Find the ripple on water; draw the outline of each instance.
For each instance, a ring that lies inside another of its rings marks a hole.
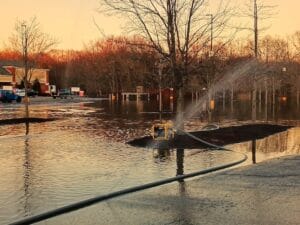
[[[59,120],[43,123],[30,125],[30,135],[24,136],[24,124],[0,126],[0,223],[6,224],[24,216],[34,214],[71,203],[82,199],[132,186],[141,184],[176,175],[177,170],[176,155],[176,150],[171,150],[167,152],[159,152],[149,149],[135,148],[124,143],[132,138],[145,135],[156,118],[138,117],[132,119],[122,116],[111,119],[108,112],[104,114],[101,110],[88,107],[86,113],[84,108],[63,109],[63,111],[53,109],[46,112],[47,107],[35,108],[34,114],[52,118],[59,118]],[[187,173],[239,159],[240,155],[216,151],[207,151],[196,149],[184,151],[183,167],[184,173]],[[300,145],[299,128],[295,128],[276,136],[261,140],[257,145],[261,154],[258,158],[263,159],[267,154],[272,153],[275,148],[280,149],[288,148],[288,154],[299,152]],[[237,145],[230,146],[239,151],[251,152],[250,143],[242,143]],[[195,129],[202,126],[202,123],[192,122],[191,126]],[[14,113],[19,113],[17,109]]]

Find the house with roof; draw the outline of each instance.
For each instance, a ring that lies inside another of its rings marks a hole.
[[[4,66],[0,67],[0,90],[4,87],[8,88],[10,85],[12,89],[15,88],[22,83],[22,80],[24,80],[25,71],[24,67],[10,66]],[[31,68],[28,72],[28,76],[30,83],[29,85],[32,85],[35,80],[38,80],[40,84],[41,89],[41,93],[39,94],[48,94],[49,92],[49,69],[45,69]]]
[[[0,89],[2,89],[8,86],[12,86],[13,82],[13,77],[11,72],[5,68],[4,67],[0,67]]]

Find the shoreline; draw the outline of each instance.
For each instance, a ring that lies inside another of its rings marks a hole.
[[[29,98],[29,106],[32,105],[36,106],[37,105],[53,105],[70,104],[83,103],[87,103],[91,102],[92,103],[96,101],[109,100],[108,98],[97,98],[81,97],[77,96],[72,98],[63,99],[57,98],[55,99],[51,97],[45,96],[36,96],[38,97],[33,97]],[[6,108],[23,107],[24,105],[24,103],[15,103],[17,102],[9,103],[1,103],[0,101],[0,107]]]

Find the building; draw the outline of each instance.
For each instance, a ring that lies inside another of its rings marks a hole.
[[[11,73],[6,69],[2,67],[0,67],[0,89],[6,89],[6,87],[12,86],[13,81],[13,77]]]
[[[138,100],[144,98],[148,99],[149,101],[150,99],[150,93],[148,92],[144,92],[144,87],[142,86],[136,86],[136,91],[134,92],[123,92],[121,93],[122,97],[122,100],[127,100],[127,101],[131,99]],[[113,99],[112,97],[111,99]]]
[[[24,79],[25,70],[23,67],[9,66],[2,66],[4,67],[0,67],[0,88],[10,86],[13,88],[15,88],[22,83],[23,77]],[[41,93],[39,94],[49,94],[49,69],[44,69],[31,68],[28,72],[28,76],[30,81],[30,85],[32,85],[35,80],[38,80],[40,84],[41,89]]]

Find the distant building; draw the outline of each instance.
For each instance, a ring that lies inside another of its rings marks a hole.
[[[13,81],[13,77],[10,71],[2,67],[0,67],[0,88],[4,87],[2,86],[7,86],[12,85]]]
[[[22,67],[10,66],[2,66],[4,67],[0,67],[0,88],[3,88],[3,86],[7,86],[9,85],[15,88],[19,85],[20,85],[24,77],[25,71],[26,70]],[[39,81],[41,88],[41,94],[48,94],[49,92],[49,69],[43,69],[31,68],[28,72],[28,76],[30,80],[30,84],[31,86],[36,79]]]

